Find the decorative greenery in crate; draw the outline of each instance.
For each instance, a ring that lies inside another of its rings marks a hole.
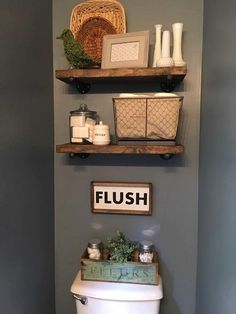
[[[115,261],[121,263],[126,262],[129,260],[131,260],[131,256],[136,247],[136,243],[129,240],[125,238],[125,236],[122,232],[118,231],[117,232],[117,236],[112,238],[109,237],[107,240],[108,244],[108,248],[109,252],[110,260]]]
[[[94,260],[88,258],[87,250],[85,250],[84,254],[81,258],[81,280],[91,280],[108,282],[131,283],[158,285],[158,261],[154,259],[153,263],[141,263],[138,258],[139,252],[136,242],[133,242],[125,238],[125,235],[121,232],[117,231],[116,236],[107,238],[107,247],[103,249],[101,260]],[[106,254],[106,258],[104,255],[104,250]]]

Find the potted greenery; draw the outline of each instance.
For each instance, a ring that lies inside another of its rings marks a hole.
[[[131,256],[136,247],[136,243],[129,240],[125,237],[124,233],[117,231],[117,235],[111,239],[110,236],[107,240],[108,244],[107,247],[109,251],[109,259],[120,263],[126,262],[129,260],[131,260]]]

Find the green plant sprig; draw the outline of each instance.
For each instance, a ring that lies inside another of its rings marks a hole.
[[[109,237],[107,240],[110,258],[110,260],[122,263],[127,261],[131,259],[131,255],[134,250],[136,247],[136,243],[126,239],[124,233],[117,231],[117,236],[112,238]]]

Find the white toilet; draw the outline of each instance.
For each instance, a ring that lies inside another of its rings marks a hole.
[[[119,283],[108,282],[88,281],[81,280],[81,273],[79,272],[72,285],[71,291],[76,301],[77,314],[141,314],[145,313],[152,314],[159,314],[160,300],[163,297],[162,282],[160,277],[160,285],[145,285],[141,284]]]

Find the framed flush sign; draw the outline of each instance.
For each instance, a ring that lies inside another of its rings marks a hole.
[[[151,215],[152,211],[152,183],[144,183],[112,182],[97,182],[91,182],[91,209],[93,213],[125,214],[142,215]]]
[[[135,32],[123,34],[105,35],[103,38],[102,60],[101,67],[102,69],[138,67],[148,67],[149,37],[149,31],[142,31],[140,32]]]

